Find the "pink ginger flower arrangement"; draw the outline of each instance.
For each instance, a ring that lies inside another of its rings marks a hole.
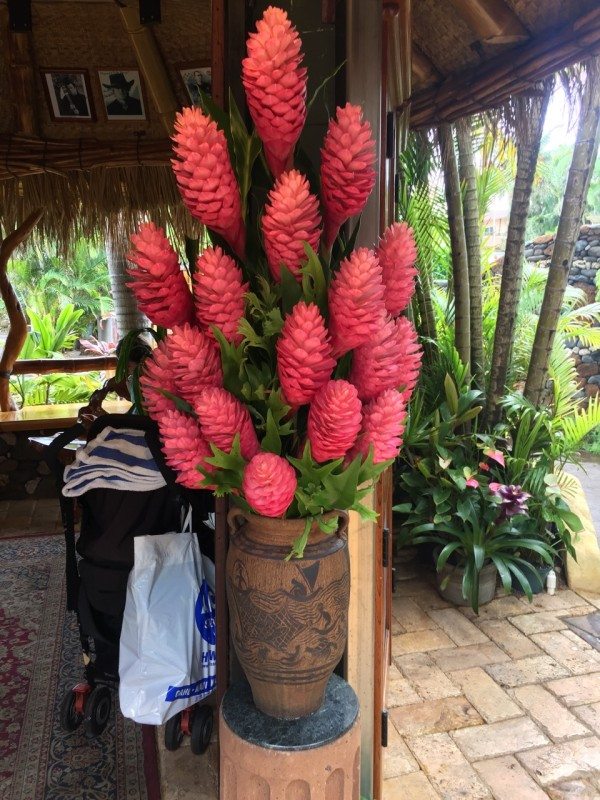
[[[331,354],[331,345],[322,315],[315,303],[307,304],[301,301],[294,306],[291,313],[286,317],[277,345],[277,370],[285,401],[293,407],[299,406],[310,402],[316,391],[328,381],[336,364]]]
[[[168,354],[164,350],[157,347],[145,361],[140,379],[140,385],[145,407],[152,419],[159,421],[163,414],[176,408],[174,401],[163,394],[160,390],[164,390],[172,394],[176,394],[175,377]]]
[[[363,416],[361,430],[350,456],[350,460],[360,454],[365,457],[373,445],[373,462],[377,464],[387,460],[396,458],[402,445],[402,437],[406,415],[406,406],[400,393],[394,389],[387,389],[363,407]]]
[[[221,386],[223,382],[223,376],[220,357],[220,352],[213,339],[197,328],[187,324],[183,326],[176,326],[171,333],[158,345],[158,349],[164,352],[170,363],[175,386],[175,394],[192,404],[201,390],[205,388]]]
[[[223,237],[239,257],[244,257],[246,232],[242,216],[240,192],[230,159],[225,135],[213,120],[197,108],[184,108],[176,117],[175,123],[173,168],[179,189],[185,204],[191,214],[203,224]]]
[[[385,303],[387,311],[394,317],[398,315],[408,306],[415,289],[415,277],[417,273],[415,266],[417,255],[416,247],[413,233],[406,223],[394,223],[385,230],[377,251],[378,258],[382,268],[383,282],[385,286]]]
[[[361,410],[362,406],[356,388],[346,380],[330,380],[315,393],[309,409],[307,430],[313,458],[319,462],[343,457],[354,444],[361,427],[362,414]]]
[[[321,153],[321,196],[324,213],[324,240],[326,247],[331,248],[342,224],[351,217],[361,213],[373,188],[376,174],[373,165],[375,161],[375,144],[369,122],[362,120],[362,107],[349,104],[337,108],[336,117],[330,120]]]
[[[213,444],[227,453],[231,451],[236,434],[240,435],[240,447],[243,458],[249,460],[259,451],[259,443],[247,407],[240,402],[236,397],[224,389],[215,387],[204,389],[198,396],[194,404],[194,409],[198,417],[203,435],[209,444]]]
[[[407,318],[401,317],[395,320],[388,317],[373,339],[367,344],[356,349],[353,358],[350,380],[357,388],[359,396],[363,402],[369,401],[388,388],[408,390],[407,401],[418,377],[421,356],[421,350],[415,329]]]
[[[213,336],[210,326],[218,327],[228,341],[238,344],[243,337],[238,330],[240,321],[244,315],[245,305],[245,294],[250,286],[244,282],[241,270],[233,259],[220,248],[207,248],[198,258],[194,275],[193,288],[196,316],[201,325],[207,330],[208,335]]]
[[[374,252],[366,248],[359,248],[350,254],[341,264],[329,288],[329,310],[330,316],[329,327],[332,339],[334,355],[337,356],[371,341],[381,328],[385,317],[384,290],[381,267]]]
[[[401,342],[401,346],[399,354],[399,360],[402,365],[402,373],[399,385],[405,404],[409,402],[419,377],[423,351],[418,341],[418,335],[411,321],[405,317],[400,317],[396,320],[396,324],[400,331],[399,338]]]
[[[130,237],[135,249],[125,257],[138,268],[128,269],[128,273],[134,280],[126,285],[134,292],[140,309],[154,324],[170,328],[177,324],[193,321],[194,315],[192,297],[184,276],[180,268],[178,256],[170,244],[162,229],[151,223],[145,223],[140,226],[137,233]]]
[[[303,242],[309,243],[313,250],[318,251],[321,221],[317,196],[311,194],[307,179],[296,170],[292,170],[281,175],[270,192],[262,219],[263,241],[271,274],[276,281],[280,281],[280,266],[282,262],[299,282],[302,278],[300,268],[307,259]]]
[[[166,463],[178,473],[177,482],[189,488],[198,489],[206,474],[210,474],[211,467],[203,461],[213,454],[202,434],[200,427],[194,418],[177,410],[164,411],[158,420],[160,436]]]
[[[257,21],[256,32],[250,33],[247,43],[247,56],[242,62],[242,79],[249,111],[257,132],[264,145],[265,156],[270,170],[276,179],[290,166],[293,150],[303,128],[306,117],[306,94],[307,72],[302,65],[301,39],[284,10],[270,6],[265,11],[261,20]]]
[[[285,513],[292,501],[297,487],[297,480],[295,471],[287,460],[273,453],[267,452],[259,452],[253,457],[245,468],[243,476],[242,487],[245,498],[256,513],[270,517],[280,517]]]

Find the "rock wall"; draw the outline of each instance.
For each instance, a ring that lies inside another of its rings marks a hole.
[[[580,289],[585,293],[588,303],[594,302],[597,290],[596,280],[600,267],[600,225],[585,225],[581,227],[568,280],[570,284]],[[581,398],[594,396],[600,393],[600,349],[592,350],[583,346],[577,338],[568,341],[568,345],[572,351],[580,381]],[[548,234],[536,238],[525,245],[525,259],[542,267],[548,267],[554,246],[555,234]]]

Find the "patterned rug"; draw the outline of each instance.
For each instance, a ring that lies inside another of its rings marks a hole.
[[[71,733],[64,732],[59,726],[59,708],[64,692],[83,678],[80,646],[75,616],[65,611],[64,541],[60,536],[0,541],[0,797],[4,800],[159,800],[154,729],[141,727],[122,717],[113,707],[112,718],[102,736],[92,741],[86,739],[81,728]]]

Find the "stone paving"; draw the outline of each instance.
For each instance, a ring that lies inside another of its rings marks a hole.
[[[567,628],[563,618],[587,614],[600,608],[600,594],[576,593],[563,587],[553,596],[545,594],[534,596],[533,604],[523,597],[498,595],[492,603],[481,607],[479,617],[470,609],[453,607],[440,597],[431,582],[431,576],[418,573],[398,582],[393,601],[392,660],[388,680],[389,744],[384,753],[384,800],[545,800],[600,800],[600,653]]]

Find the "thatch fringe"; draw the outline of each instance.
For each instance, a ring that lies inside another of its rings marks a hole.
[[[12,230],[33,210],[41,207],[46,211],[34,233],[35,238],[55,240],[65,253],[80,237],[104,238],[108,235],[118,240],[123,239],[144,219],[151,218],[159,225],[172,227],[178,235],[196,237],[200,235],[200,225],[191,218],[183,205],[170,167],[135,166],[60,173],[45,173],[0,182],[0,203],[2,223],[6,231]]]

